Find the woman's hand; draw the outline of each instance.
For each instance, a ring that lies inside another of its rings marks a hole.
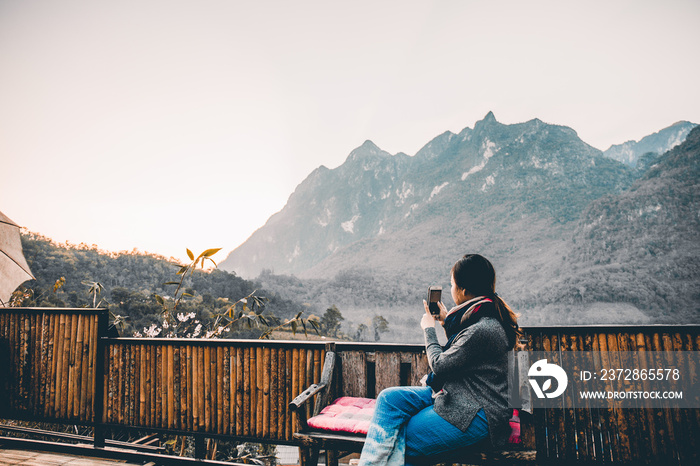
[[[440,313],[438,317],[437,315],[437,320],[443,325],[448,312],[447,308],[445,306],[442,302],[443,301],[438,301],[438,306],[440,310]]]
[[[435,325],[435,320],[434,316],[430,313],[428,305],[426,301],[427,300],[423,300],[425,310],[425,314],[423,314],[420,324],[422,329],[433,328]]]
[[[437,303],[440,311],[439,315],[435,316],[430,312],[429,307],[426,301],[427,300],[423,300],[425,310],[425,314],[421,321],[421,326],[423,329],[431,327],[434,327],[436,320],[444,325],[444,321],[448,312],[444,304],[440,301]]]

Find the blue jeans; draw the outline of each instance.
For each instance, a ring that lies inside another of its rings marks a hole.
[[[392,387],[381,392],[378,398],[374,413],[360,459],[360,466],[397,466],[408,465],[406,457],[438,456],[447,452],[468,446],[488,437],[488,425],[483,409],[477,413],[466,432],[462,431],[439,416],[433,409],[432,389],[428,387]]]

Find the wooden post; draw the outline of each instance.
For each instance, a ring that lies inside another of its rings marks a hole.
[[[95,448],[104,448],[105,444],[104,409],[104,397],[105,375],[109,370],[109,360],[106,353],[106,342],[102,339],[107,337],[108,319],[108,314],[106,310],[101,310],[98,316],[98,322],[96,336],[95,340],[92,344],[96,344],[96,353],[94,377],[94,393],[93,397],[94,401],[93,409],[94,435],[94,444]]]

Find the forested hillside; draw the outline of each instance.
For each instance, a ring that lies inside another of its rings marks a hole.
[[[700,323],[700,128],[695,128],[688,136],[685,142],[657,159],[640,179],[628,190],[618,195],[605,197],[591,204],[582,216],[573,238],[568,264],[543,292],[554,303],[562,304],[607,302],[628,303],[642,310],[656,323]]]
[[[174,260],[137,252],[110,253],[98,250],[96,246],[57,244],[49,239],[34,233],[23,233],[22,240],[24,254],[36,279],[25,283],[21,289],[24,293],[19,304],[24,306],[77,307],[92,306],[94,295],[89,292],[95,281],[103,287],[96,299],[95,303],[110,310],[112,314],[126,317],[125,325],[120,328],[122,335],[129,336],[161,321],[162,308],[157,299],[156,294],[168,299],[175,292],[176,286],[164,284],[180,279],[175,275],[181,267]],[[269,298],[265,315],[274,315],[283,319],[292,317],[303,310],[308,314],[310,309],[297,303],[284,299],[275,293],[260,288],[260,284],[245,280],[231,273],[216,269],[209,272],[199,270],[185,280],[184,289],[193,297],[184,299],[178,309],[183,313],[195,312],[196,316],[205,323],[212,320],[215,315],[224,311],[234,302],[257,290],[256,295]],[[246,336],[257,337],[261,330],[238,332]]]

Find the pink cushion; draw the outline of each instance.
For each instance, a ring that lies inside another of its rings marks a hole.
[[[353,397],[342,397],[337,399],[331,404],[323,409],[318,415],[313,417],[308,420],[308,425],[312,428],[331,431],[363,434],[367,434],[371,419],[373,415],[376,399]]]

